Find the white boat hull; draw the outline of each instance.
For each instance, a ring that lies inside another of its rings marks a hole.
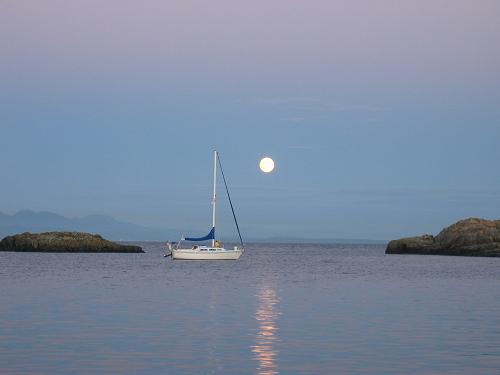
[[[177,260],[238,260],[243,252],[241,249],[235,250],[229,250],[205,251],[189,249],[177,249],[172,251],[172,259]]]

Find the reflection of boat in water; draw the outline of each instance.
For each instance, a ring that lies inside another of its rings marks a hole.
[[[175,249],[169,244],[169,248],[171,252],[172,259],[189,260],[238,260],[244,251],[244,247],[236,218],[223,171],[219,156],[217,151],[214,151],[213,174],[213,187],[212,210],[212,228],[206,236],[195,238],[182,238]],[[240,238],[241,248],[236,246],[232,249],[225,249],[215,237],[216,211],[216,188],[217,164],[219,165],[232,211],[239,237]],[[182,240],[187,241],[207,241],[211,240],[211,246],[202,245],[202,246],[195,245],[190,248],[179,248],[180,244]]]
[[[279,302],[274,289],[267,287],[260,290],[257,296],[259,304],[255,317],[258,322],[259,328],[256,337],[256,344],[251,349],[258,364],[256,374],[263,375],[274,375],[279,373],[275,360],[278,351],[274,348],[274,344],[278,341],[277,333],[276,320],[280,314],[277,310],[275,305]]]

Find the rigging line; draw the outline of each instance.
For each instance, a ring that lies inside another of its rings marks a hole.
[[[224,173],[222,167],[221,162],[219,157],[219,153],[217,153],[217,158],[225,186],[232,212],[235,222],[239,237],[242,248],[244,249],[244,245],[243,242],[238,223],[236,217],[234,209],[229,192]]]

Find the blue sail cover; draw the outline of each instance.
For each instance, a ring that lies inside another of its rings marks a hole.
[[[184,239],[187,241],[203,241],[215,239],[215,227],[213,227],[209,233],[206,236],[197,238],[190,238],[188,237]]]

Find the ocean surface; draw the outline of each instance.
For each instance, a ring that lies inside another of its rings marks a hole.
[[[0,374],[421,374],[500,374],[500,259],[437,256],[385,255],[383,245],[250,244],[240,261],[212,262],[173,261],[162,256],[164,251],[159,243],[140,243],[146,254],[78,254],[0,253]]]

